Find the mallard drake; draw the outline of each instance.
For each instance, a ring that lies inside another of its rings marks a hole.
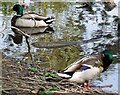
[[[56,74],[59,74],[57,75],[63,78],[67,78],[68,80],[72,82],[83,83],[83,87],[84,85],[83,90],[85,91],[89,91],[89,88],[88,81],[94,78],[100,74],[101,73],[107,70],[109,66],[112,62],[113,59],[111,51],[107,50],[104,50],[100,55],[88,56],[81,58],[76,61],[72,64],[67,67],[62,71],[60,71]]]
[[[54,21],[54,17],[46,17],[33,12],[31,12],[23,14],[23,7],[21,5],[17,4],[15,6],[14,4],[13,10],[16,11],[17,15],[16,15],[12,18],[11,23],[12,26],[21,27],[43,27],[46,26],[44,27],[49,26],[49,24],[50,24]]]

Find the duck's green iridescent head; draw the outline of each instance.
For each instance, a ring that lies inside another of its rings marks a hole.
[[[108,50],[104,50],[102,53],[103,55],[102,59],[104,68],[106,70],[112,62],[113,60],[112,52]]]
[[[21,5],[17,4],[15,6],[14,4],[13,10],[17,12],[17,15],[21,15],[22,17],[23,13],[23,7]]]

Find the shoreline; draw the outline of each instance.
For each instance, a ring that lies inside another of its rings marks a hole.
[[[2,78],[1,76],[2,82],[2,95],[68,95],[66,94],[73,95],[91,95],[95,94],[96,95],[118,95],[118,93],[113,93],[105,92],[98,90],[92,91],[87,93],[83,93],[80,89],[79,85],[67,82],[59,82],[60,79],[54,75],[55,73],[55,71],[51,70],[46,71],[45,68],[40,67],[38,63],[36,66],[37,69],[32,68],[32,69],[29,68],[29,64],[21,61],[17,61],[16,59],[3,56],[2,59]],[[94,89],[96,89],[95,87]]]

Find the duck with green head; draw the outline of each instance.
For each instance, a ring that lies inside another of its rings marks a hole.
[[[56,74],[59,74],[57,75],[63,78],[65,78],[72,82],[83,83],[83,90],[85,91],[89,91],[89,88],[88,81],[94,78],[100,74],[101,73],[107,70],[111,63],[112,63],[113,59],[111,51],[107,50],[105,50],[99,55],[87,56],[79,59],[77,60],[73,63],[67,67],[62,71],[60,71]]]
[[[33,12],[29,13],[27,13],[23,14],[23,7],[21,5],[18,4],[14,5],[13,10],[16,11],[17,15],[14,16],[11,21],[11,25],[17,27],[42,27],[46,26],[45,27],[50,25],[48,24],[51,24],[54,20],[54,18],[53,17],[49,17],[43,16]]]

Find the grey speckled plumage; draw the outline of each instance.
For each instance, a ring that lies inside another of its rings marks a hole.
[[[107,69],[112,62],[113,58],[112,57],[112,53],[108,50],[104,50],[100,55],[92,56],[88,56],[81,58],[77,60],[73,63],[67,67],[62,71],[58,72],[58,76],[65,78],[68,78],[68,80],[74,82],[83,83],[92,79],[99,75],[101,73],[105,71],[106,69],[107,71]]]
[[[14,4],[13,10],[16,11],[17,15],[16,15],[12,18],[11,23],[12,26],[21,27],[42,27],[46,26],[44,27],[49,26],[49,24],[50,24],[55,20],[54,17],[48,17],[41,15],[38,14],[33,12],[23,14],[23,7],[21,5],[17,4],[15,6]]]

